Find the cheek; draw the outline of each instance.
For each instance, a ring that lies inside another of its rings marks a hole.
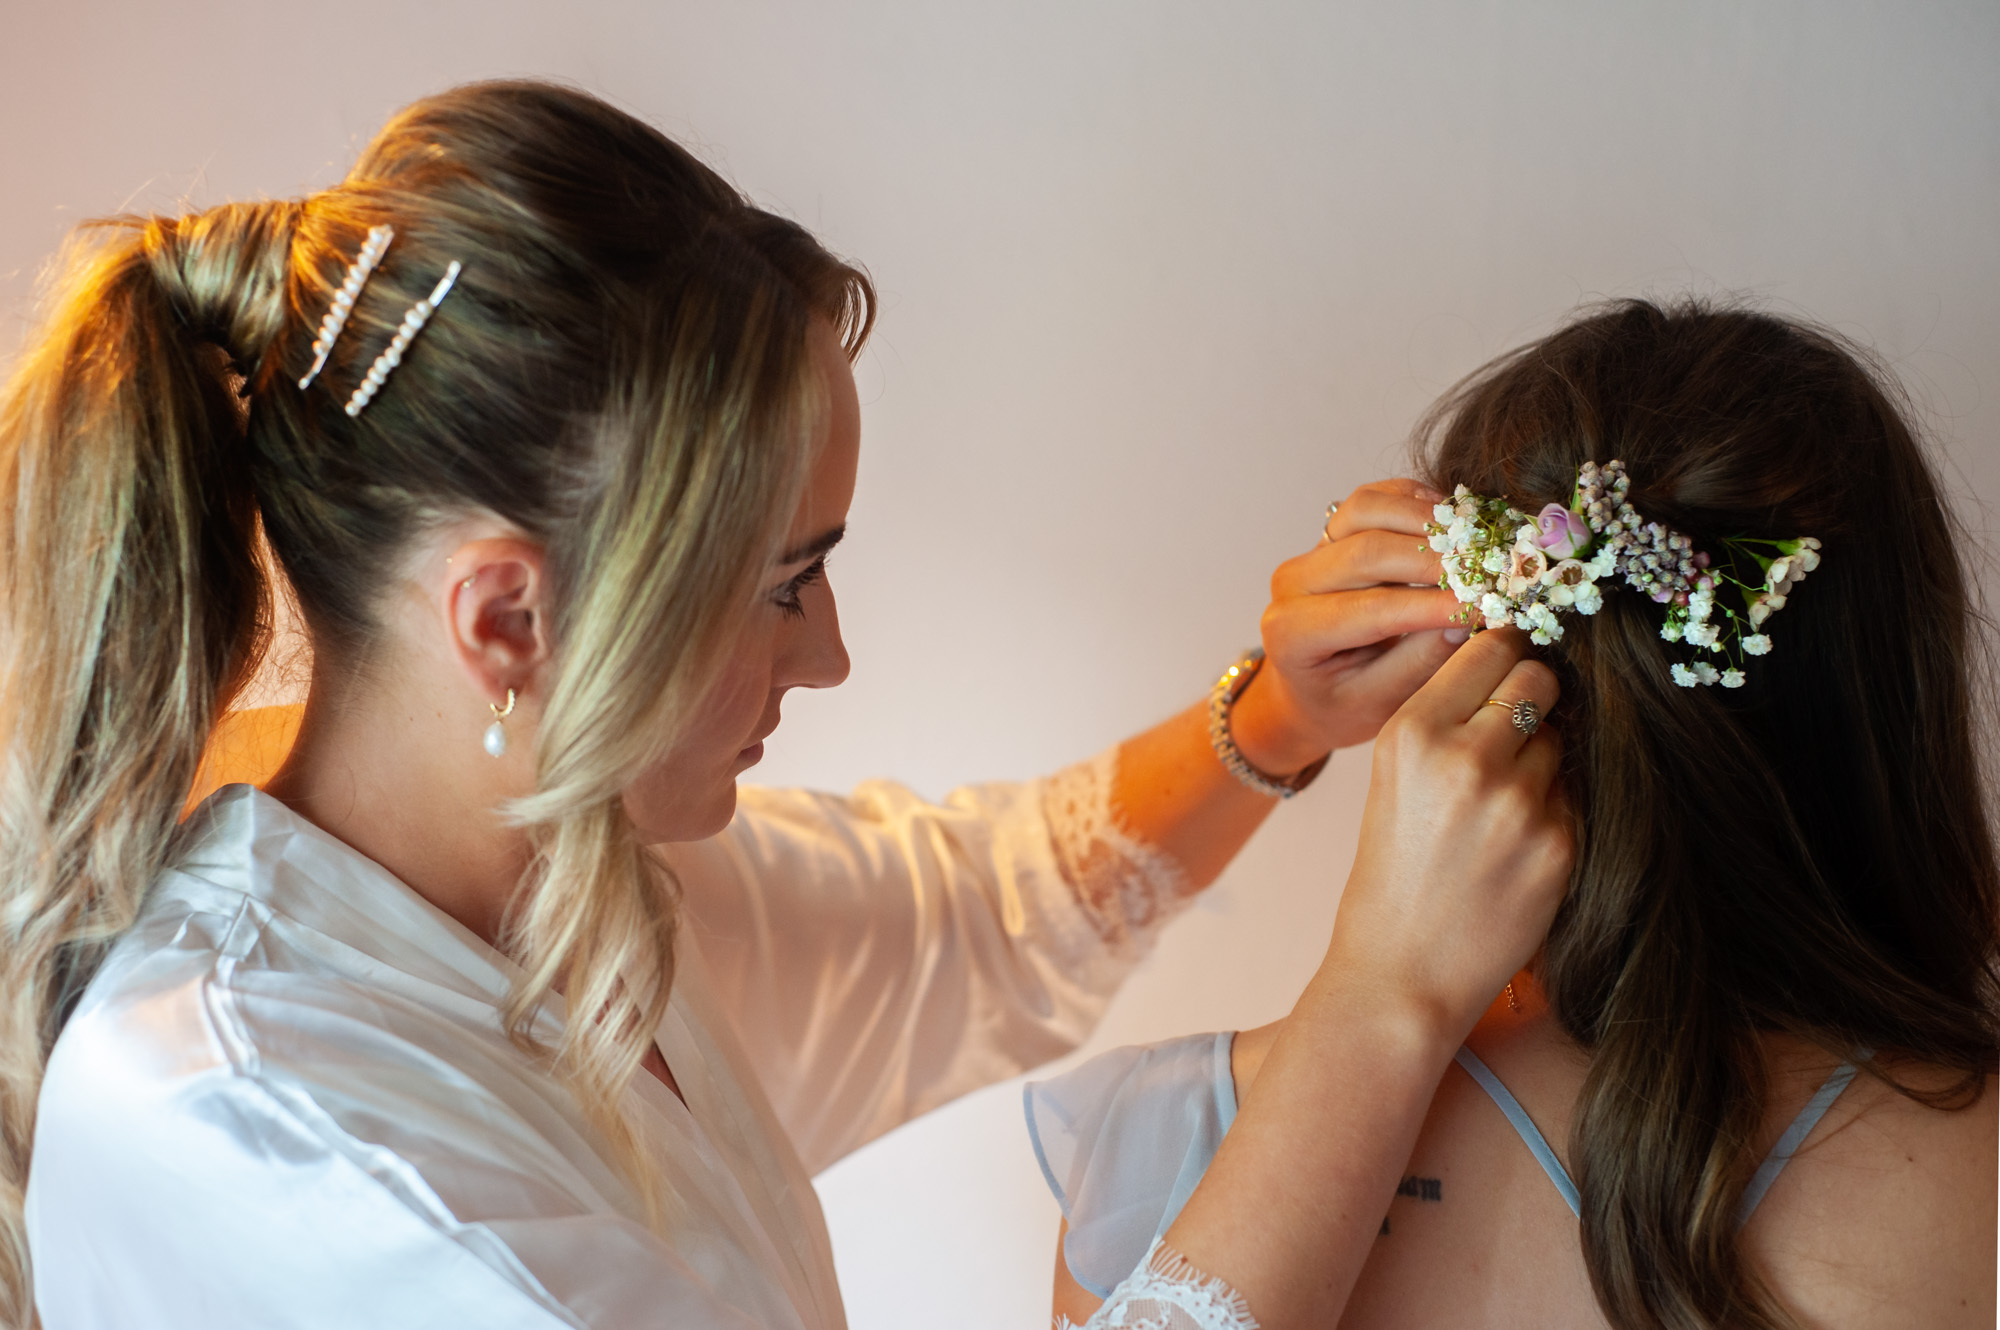
[[[765,655],[746,653],[733,659],[730,666],[710,689],[680,741],[667,756],[638,775],[622,796],[628,816],[645,843],[697,840],[720,832],[733,816],[738,756],[753,738],[764,714],[769,690],[769,664]]]

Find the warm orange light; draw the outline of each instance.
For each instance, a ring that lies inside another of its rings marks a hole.
[[[303,704],[247,708],[226,713],[213,731],[183,811],[184,816],[216,789],[231,783],[264,784],[280,769],[297,735],[303,712]]]

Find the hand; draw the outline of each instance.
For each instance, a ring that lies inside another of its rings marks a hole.
[[[1547,724],[1524,737],[1507,709],[1485,702],[1531,700],[1546,714],[1559,692],[1554,673],[1527,655],[1527,635],[1504,629],[1481,633],[1463,647],[1384,726],[1374,749],[1374,766],[1355,864],[1339,906],[1323,980],[1371,1005],[1382,1000],[1417,1015],[1427,1032],[1455,1047],[1504,985],[1538,950],[1565,890],[1574,850],[1571,821],[1555,781],[1560,761],[1559,738]]]
[[[1368,741],[1465,638],[1465,630],[1454,625],[1460,606],[1451,592],[1440,589],[1441,560],[1426,544],[1423,529],[1439,496],[1412,480],[1390,480],[1361,487],[1343,501],[1326,527],[1330,539],[1279,566],[1271,579],[1272,599],[1261,620],[1266,664],[1232,709],[1231,729],[1239,748],[1251,764],[1272,777],[1294,773],[1334,749]]]

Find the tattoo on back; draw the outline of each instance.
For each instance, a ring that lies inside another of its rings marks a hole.
[[[1402,1178],[1396,1190],[1396,1195],[1424,1202],[1442,1202],[1442,1179],[1421,1177],[1413,1175]],[[1378,1236],[1388,1236],[1391,1230],[1390,1219],[1385,1215]]]

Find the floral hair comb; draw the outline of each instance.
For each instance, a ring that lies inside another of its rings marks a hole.
[[[1743,657],[1767,655],[1773,645],[1763,625],[1820,561],[1821,542],[1809,536],[1787,540],[1725,539],[1729,566],[1718,565],[1685,534],[1641,517],[1626,498],[1631,483],[1620,460],[1601,465],[1588,461],[1580,468],[1569,505],[1548,503],[1532,521],[1503,499],[1484,497],[1459,485],[1450,501],[1436,505],[1426,530],[1430,548],[1444,557],[1441,586],[1451,590],[1465,607],[1462,619],[1475,629],[1517,626],[1543,646],[1564,636],[1558,613],[1596,614],[1602,603],[1601,584],[1616,578],[1667,608],[1661,638],[1724,657],[1723,669],[1703,658],[1671,665],[1672,679],[1681,686],[1744,685]],[[1761,586],[1744,581],[1733,571],[1753,565],[1762,572]],[[1733,587],[1744,602],[1741,612],[1716,597]]]

